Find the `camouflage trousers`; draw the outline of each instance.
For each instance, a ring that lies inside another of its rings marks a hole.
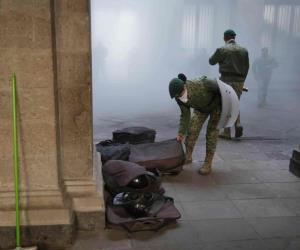
[[[244,85],[244,82],[228,82],[227,84],[231,86],[235,91],[237,95],[239,100],[240,100],[240,96],[241,97]],[[241,125],[240,118],[240,114],[239,114],[237,119],[235,123],[235,127],[239,126]]]
[[[209,118],[206,133],[206,155],[210,154],[214,154],[216,149],[219,130],[217,128],[218,123],[219,123],[221,112],[221,108],[217,108],[210,113],[203,113],[197,110],[194,110],[194,112],[189,124],[188,134],[187,135],[185,143],[187,152],[192,153],[200,132],[203,125],[209,116]]]

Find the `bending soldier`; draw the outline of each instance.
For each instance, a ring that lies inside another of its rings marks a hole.
[[[186,147],[186,164],[192,162],[192,156],[193,150],[201,129],[205,121],[208,119],[208,122],[206,134],[206,152],[205,161],[202,167],[199,171],[199,174],[206,175],[211,172],[212,163],[216,148],[219,129],[218,131],[217,127],[220,119],[221,109],[221,100],[219,88],[217,82],[206,77],[205,76],[194,80],[187,80],[181,73],[178,78],[172,79],[169,84],[169,91],[171,98],[175,98],[176,101],[180,108],[181,112],[179,129],[177,137],[177,141],[183,141],[186,135],[185,143]],[[193,114],[191,118],[191,108],[193,108]]]

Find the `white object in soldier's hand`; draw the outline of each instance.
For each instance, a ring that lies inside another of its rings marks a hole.
[[[222,103],[222,110],[219,123],[218,125],[218,129],[220,129],[228,127],[232,127],[237,119],[237,118],[239,114],[239,100],[237,95],[233,88],[220,80],[217,80],[221,95]]]

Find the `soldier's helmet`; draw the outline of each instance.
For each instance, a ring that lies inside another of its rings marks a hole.
[[[175,78],[171,80],[169,84],[169,90],[170,96],[171,98],[178,97],[179,97],[179,96],[184,89],[184,82],[181,80],[177,78]]]
[[[235,37],[236,35],[235,31],[231,30],[233,29],[229,29],[224,32],[224,37]]]

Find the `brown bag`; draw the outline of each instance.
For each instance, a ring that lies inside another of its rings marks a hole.
[[[165,201],[164,204],[160,208],[155,215],[150,216],[146,217],[134,218],[128,213],[124,207],[111,205],[108,201],[106,204],[106,226],[109,228],[115,226],[120,226],[130,232],[145,231],[156,231],[160,229],[169,223],[173,223],[182,216],[174,205],[173,199],[168,197],[164,197]]]
[[[173,140],[168,140],[164,141],[151,143],[135,145],[131,145],[131,152],[129,157],[129,161],[133,162],[145,167],[147,169],[157,168],[161,173],[170,174],[178,174],[182,170],[182,166],[185,160],[185,155],[183,149],[182,144],[175,139],[171,139]]]

